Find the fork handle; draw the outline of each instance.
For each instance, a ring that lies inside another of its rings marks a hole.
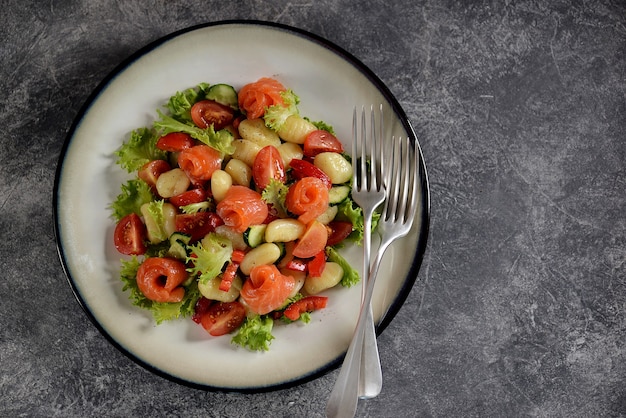
[[[360,399],[368,399],[376,397],[381,392],[383,380],[374,322],[371,304],[366,310],[366,316],[364,330],[360,378],[359,381],[359,390],[358,394]]]
[[[377,342],[372,307],[370,302],[367,311],[367,324],[364,331],[362,355],[362,362],[359,385],[359,397],[362,399],[368,399],[376,397],[381,392],[383,383],[382,372]],[[371,267],[369,276],[369,280],[375,280],[384,254],[392,241],[383,237],[383,240],[380,242],[376,257]]]

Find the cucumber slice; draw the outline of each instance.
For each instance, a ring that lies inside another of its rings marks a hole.
[[[265,230],[267,226],[265,223],[260,225],[252,225],[244,232],[243,237],[245,243],[252,248],[259,246],[264,240]]]
[[[232,86],[225,84],[215,84],[210,87],[206,95],[207,99],[213,100],[223,105],[228,106],[235,110],[239,110],[238,103],[238,99],[236,91]]]
[[[349,186],[345,185],[339,185],[337,186],[333,186],[329,191],[329,203],[332,205],[337,205],[341,203],[346,199],[347,199],[350,194],[351,190]]]

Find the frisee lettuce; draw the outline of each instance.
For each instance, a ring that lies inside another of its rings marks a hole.
[[[233,142],[234,137],[231,132],[226,129],[215,131],[212,125],[205,129],[202,129],[194,125],[182,122],[171,116],[165,114],[159,110],[157,110],[160,120],[154,121],[153,127],[163,135],[174,132],[181,132],[189,134],[192,137],[224,154],[232,154],[235,150]]]
[[[355,270],[335,248],[331,247],[326,247],[326,253],[329,261],[334,262],[338,264],[342,267],[343,271],[343,275],[340,284],[345,287],[350,287],[356,284],[360,281],[360,276],[357,270]]]
[[[126,140],[115,153],[118,158],[116,162],[130,173],[139,170],[143,165],[152,160],[167,159],[167,153],[157,148],[156,146],[159,136],[154,130],[146,128],[141,128],[131,132],[130,137],[127,142]]]
[[[121,220],[125,216],[131,213],[135,213],[141,215],[140,209],[143,204],[151,201],[155,198],[149,186],[149,185],[140,179],[132,179],[121,185],[121,192],[110,206],[113,218],[117,221]]]
[[[240,345],[254,351],[269,351],[269,345],[274,338],[275,337],[271,334],[274,322],[269,316],[263,315],[252,315],[247,317],[244,322],[238,330],[237,334],[231,339],[231,343]]]
[[[265,122],[266,126],[276,131],[280,130],[288,118],[293,115],[300,115],[297,106],[299,102],[299,97],[291,90],[285,90],[281,94],[284,104],[278,104],[270,106],[266,109],[263,117]]]
[[[227,238],[221,235],[214,233],[209,233],[200,241],[194,245],[188,246],[190,253],[185,262],[192,264],[187,270],[193,277],[198,276],[198,280],[202,283],[206,283],[220,274],[225,264],[231,259],[233,248],[231,241]]]
[[[334,135],[335,135],[335,133],[334,128],[330,125],[323,121],[311,121],[307,118],[305,116],[305,119],[311,122],[316,128],[320,130],[324,130]]]
[[[186,123],[193,123],[190,111],[192,106],[197,102],[204,99],[210,86],[208,83],[201,83],[196,87],[180,91],[170,97],[167,104],[167,108],[174,119]]]
[[[287,212],[285,200],[289,187],[280,181],[275,179],[270,179],[269,183],[262,192],[261,196],[262,200],[271,205],[276,211],[278,216],[282,218],[287,217]]]
[[[153,242],[161,242],[166,240],[169,236],[165,227],[165,216],[163,211],[164,207],[164,199],[160,199],[149,202],[146,207],[144,215],[146,217],[150,217],[154,221],[146,224],[155,227],[147,231]]]

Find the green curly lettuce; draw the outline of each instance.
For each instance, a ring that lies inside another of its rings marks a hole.
[[[214,233],[210,233],[199,242],[194,245],[189,246],[190,254],[185,260],[192,265],[187,270],[194,278],[196,275],[201,283],[206,283],[220,274],[225,264],[230,261],[233,250],[232,242],[227,238],[221,235]]]
[[[167,153],[157,148],[156,144],[160,136],[154,130],[146,128],[141,128],[132,131],[128,140],[121,145],[119,149],[115,151],[115,155],[119,158],[115,162],[130,173],[137,171],[145,164],[150,161],[162,159],[167,160]]]
[[[154,122],[154,128],[163,135],[174,132],[181,132],[189,134],[193,138],[211,147],[224,154],[231,154],[236,150],[233,143],[234,137],[231,132],[226,129],[215,131],[212,125],[205,129],[186,123],[180,121],[171,116],[166,115],[158,109],[157,112],[160,119]]]
[[[269,183],[262,192],[261,196],[262,200],[271,205],[275,209],[278,216],[282,218],[287,216],[286,202],[286,196],[288,192],[289,187],[280,181],[275,179],[270,179]]]
[[[334,262],[340,265],[343,270],[343,274],[342,278],[340,282],[342,286],[346,287],[350,287],[356,284],[360,281],[360,276],[357,270],[355,270],[335,248],[331,247],[326,247],[326,253],[329,261]]]
[[[236,335],[231,339],[231,343],[236,344],[254,351],[268,351],[271,341],[275,338],[272,334],[272,330],[274,322],[269,316],[252,315],[246,318],[246,319],[239,329]]]
[[[177,92],[172,96],[170,98],[167,103],[167,108],[174,119],[186,123],[193,123],[190,111],[192,106],[197,102],[205,98],[210,86],[208,83],[200,83],[196,88],[190,88]]]
[[[114,219],[118,221],[130,213],[136,213],[137,215],[141,215],[140,209],[143,204],[151,202],[154,198],[154,196],[148,184],[140,179],[132,179],[121,185],[121,192],[111,204],[110,207]]]
[[[287,90],[280,93],[284,104],[278,104],[270,106],[266,109],[263,117],[265,122],[266,126],[276,131],[280,130],[288,118],[293,115],[299,115],[299,111],[297,107],[299,103],[299,97],[291,90]]]

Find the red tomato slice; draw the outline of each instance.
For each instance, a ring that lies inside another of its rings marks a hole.
[[[212,125],[216,131],[222,129],[231,123],[234,118],[234,111],[228,106],[223,105],[212,100],[201,100],[193,105],[191,109],[191,116],[194,123],[200,128],[205,129]]]
[[[323,296],[307,296],[295,302],[290,305],[285,309],[284,314],[287,318],[293,321],[298,320],[301,314],[305,312],[309,312],[325,308],[327,303],[327,297]]]
[[[320,169],[313,164],[305,160],[297,159],[292,159],[289,164],[292,169],[292,175],[297,179],[301,179],[305,177],[314,177],[320,179],[327,187],[329,190],[332,186],[332,182],[328,176]]]
[[[150,186],[153,191],[156,191],[156,182],[159,176],[163,173],[167,171],[172,170],[170,164],[164,160],[154,160],[145,164],[139,169],[138,173],[138,177],[144,181]]]
[[[131,213],[120,220],[116,226],[114,233],[114,244],[116,248],[121,254],[130,255],[143,255],[146,251],[146,247],[144,242],[147,237],[147,233],[146,228],[139,216],[135,213]]]
[[[313,157],[318,154],[324,152],[330,152],[343,153],[343,147],[341,143],[334,135],[327,131],[323,130],[315,130],[308,134],[303,145],[303,154],[308,157]]]
[[[252,169],[253,177],[256,185],[261,191],[269,184],[271,179],[279,180],[283,183],[286,179],[286,172],[282,158],[277,148],[271,145],[269,145],[262,148],[257,154],[254,161]]]
[[[204,297],[200,297],[196,303],[194,310],[194,314],[192,315],[192,319],[195,323],[200,324],[202,316],[207,312],[213,301]]]
[[[164,151],[173,152],[179,152],[185,149],[191,148],[195,145],[195,141],[188,134],[180,132],[172,132],[161,137],[156,143],[156,147]]]
[[[326,256],[325,251],[321,251],[315,255],[312,260],[310,260],[307,266],[308,268],[308,272],[311,277],[319,277],[321,276],[326,264]]]
[[[191,236],[191,243],[199,240],[209,233],[214,231],[217,226],[223,224],[223,222],[219,216],[212,212],[199,212],[192,214],[178,214],[175,218],[175,231],[187,234]]]
[[[219,302],[210,306],[206,312],[201,316],[201,324],[208,333],[213,336],[219,336],[227,334],[240,327],[246,317],[246,308],[239,302],[236,301],[232,302]]]
[[[330,231],[327,243],[328,246],[332,246],[337,244],[341,242],[349,236],[353,229],[352,223],[348,221],[332,221],[327,225],[330,229]]]
[[[325,225],[316,220],[312,220],[308,225],[303,235],[297,242],[293,250],[293,254],[295,257],[306,258],[314,257],[318,253],[324,250],[326,246],[328,236],[328,232]]]
[[[200,188],[196,188],[184,192],[178,195],[174,196],[169,199],[170,203],[178,207],[185,206],[190,204],[199,203],[207,200],[207,194],[205,190]]]

